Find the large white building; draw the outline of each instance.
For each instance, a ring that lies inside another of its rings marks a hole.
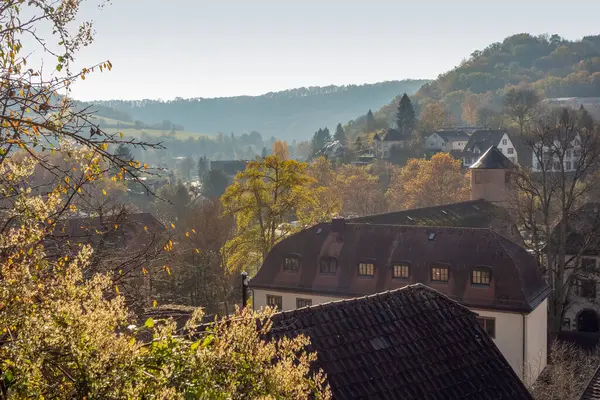
[[[581,137],[579,134],[575,134],[569,144],[563,148],[558,140],[551,145],[544,144],[540,142],[536,143],[532,151],[532,171],[536,172],[545,171],[547,172],[563,170],[567,172],[571,172],[576,170],[582,155],[582,148]],[[561,157],[563,165],[561,169]]]
[[[494,177],[500,172],[510,173],[511,163],[496,149],[488,152],[476,163],[479,182],[472,181],[482,199],[442,206],[384,214],[352,220],[336,219],[329,223],[323,223],[288,237],[274,247],[251,284],[254,308],[270,305],[287,310],[348,298],[352,298],[403,287],[410,284],[421,283],[431,287],[464,305],[479,315],[479,321],[518,375],[527,384],[533,383],[547,364],[547,299],[549,288],[538,269],[536,260],[524,249],[509,239],[514,231],[505,209],[494,204],[505,197],[500,190],[485,190],[481,186],[498,184]]]
[[[463,164],[466,168],[470,166],[481,157],[482,154],[492,146],[496,147],[514,164],[518,164],[518,156],[516,147],[507,132],[503,130],[476,130],[470,137],[468,142],[464,148],[463,153]]]

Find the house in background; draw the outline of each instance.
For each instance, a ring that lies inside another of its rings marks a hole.
[[[532,165],[531,167],[533,172],[548,171],[561,171],[560,160],[555,149],[556,148],[560,148],[560,144],[557,140],[551,147],[541,143],[536,143],[532,152]],[[582,156],[581,137],[578,133],[574,135],[573,139],[570,143],[570,147],[564,151],[563,163],[564,171],[568,172],[575,171],[578,167],[579,161]]]
[[[530,394],[491,339],[477,320],[476,314],[435,290],[418,284],[369,296],[314,305],[299,304],[301,308],[273,315],[272,338],[291,337],[305,334],[310,340],[309,351],[317,351],[317,360],[313,367],[322,369],[335,399],[354,399],[358,398],[399,399],[532,399]]]
[[[390,158],[391,152],[394,147],[401,149],[407,148],[411,140],[411,136],[395,129],[390,128],[384,131],[380,134],[376,134],[373,139],[373,150],[376,157],[385,159]]]
[[[478,130],[472,133],[463,151],[463,166],[468,167],[480,158],[482,154],[492,146],[496,146],[500,152],[506,156],[513,164],[518,164],[518,156],[516,147],[506,131],[502,130]]]
[[[425,149],[428,153],[443,152],[459,152],[463,151],[469,139],[469,135],[465,131],[457,130],[440,130],[433,133],[426,138],[425,143]]]

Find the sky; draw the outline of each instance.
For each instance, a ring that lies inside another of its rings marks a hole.
[[[255,95],[298,87],[372,83],[382,81],[415,78],[433,78],[457,65],[474,51],[516,33],[556,33],[570,40],[600,33],[597,17],[600,13],[600,0],[581,0],[575,3],[553,0],[416,0],[408,2],[401,0],[167,0],[111,0],[110,4],[100,9],[93,2],[81,8],[82,17],[95,23],[96,41],[78,55],[77,65],[86,66],[108,59],[113,65],[112,72],[92,75],[73,86],[73,97],[83,100],[116,99],[161,99]]]

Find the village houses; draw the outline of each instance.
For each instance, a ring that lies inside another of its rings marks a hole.
[[[395,147],[401,149],[407,148],[412,137],[408,134],[404,134],[399,130],[390,128],[379,134],[375,134],[373,141],[373,150],[376,157],[386,159],[390,158],[392,150]]]
[[[252,281],[253,305],[256,309],[269,305],[285,311],[323,303],[365,296],[418,283],[429,286],[477,313],[479,323],[498,347],[517,375],[527,384],[533,383],[547,364],[547,300],[550,290],[539,270],[535,258],[519,245],[519,235],[504,206],[508,196],[510,179],[514,165],[497,147],[491,147],[471,168],[472,201],[351,219],[335,219],[328,223],[322,223],[286,238],[275,246]]]

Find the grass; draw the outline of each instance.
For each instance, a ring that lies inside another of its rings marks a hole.
[[[169,137],[171,132],[159,129],[142,128],[144,129],[135,129],[133,123],[102,117],[95,117],[95,119],[100,120],[100,119],[104,120],[106,124],[113,125],[121,124],[121,128],[111,127],[107,127],[101,128],[106,132],[111,134],[114,133],[122,132],[124,136],[129,137],[139,138],[143,133],[147,133],[150,137],[162,137],[160,136]],[[180,140],[185,140],[189,138],[197,138],[202,137],[213,138],[213,135],[195,132],[176,131],[174,137]]]

